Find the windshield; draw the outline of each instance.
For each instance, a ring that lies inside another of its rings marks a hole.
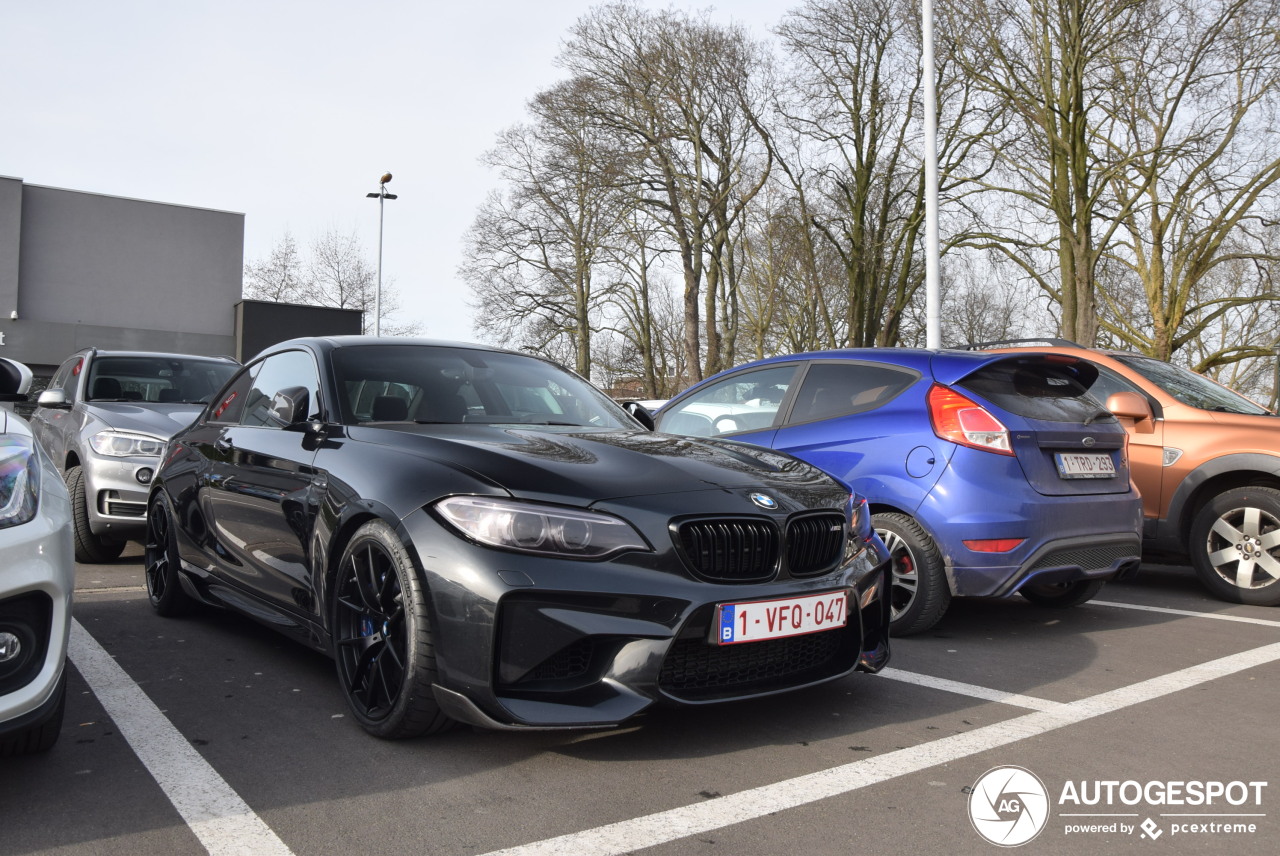
[[[373,422],[415,422],[421,424],[449,424],[472,423],[573,426],[615,429],[637,427],[628,415],[600,391],[576,375],[544,360],[515,354],[426,345],[392,344],[343,347],[333,351],[332,360],[344,411],[344,420],[349,424]]]
[[[155,355],[142,356],[102,356],[93,360],[87,385],[87,399],[91,401],[124,401],[154,403],[206,403],[240,366],[229,361]]]
[[[1147,357],[1117,356],[1117,360],[1128,366],[1184,404],[1210,411],[1256,415],[1268,415],[1268,411],[1232,390],[1190,370],[1162,361]]]

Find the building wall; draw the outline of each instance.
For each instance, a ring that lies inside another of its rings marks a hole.
[[[29,364],[38,374],[55,366],[68,355],[81,347],[125,348],[211,355],[235,354],[235,305],[241,296],[244,214],[108,196],[25,184],[21,179],[0,177],[0,354]]]

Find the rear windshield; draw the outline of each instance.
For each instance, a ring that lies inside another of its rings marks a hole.
[[[1185,405],[1211,411],[1257,415],[1267,415],[1268,411],[1230,389],[1187,369],[1152,358],[1125,355],[1115,357]]]
[[[1087,391],[1097,377],[1096,369],[1084,362],[1061,363],[1043,358],[1021,358],[991,364],[967,377],[957,385],[982,397],[998,407],[1025,418],[1058,422],[1114,422],[1114,417]]]

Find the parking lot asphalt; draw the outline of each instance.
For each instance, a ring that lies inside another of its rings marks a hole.
[[[390,744],[367,736],[347,714],[329,660],[243,618],[207,611],[179,620],[158,618],[147,605],[136,547],[115,564],[78,567],[69,706],[60,741],[47,755],[0,761],[0,854],[403,853],[475,856],[494,854],[665,854],[994,853],[1035,832],[1020,848],[1029,853],[1274,853],[1280,792],[1274,710],[1280,710],[1280,611],[1217,602],[1202,591],[1189,568],[1148,564],[1134,581],[1107,586],[1095,602],[1062,612],[1034,607],[1021,600],[958,600],[932,633],[895,641],[891,669],[881,676],[856,675],[802,692],[737,704],[658,711],[622,729],[590,732],[493,732],[464,728],[421,740]]]

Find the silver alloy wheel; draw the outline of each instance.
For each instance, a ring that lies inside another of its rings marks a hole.
[[[887,529],[879,528],[875,530],[884,543],[891,557],[892,576],[890,596],[891,610],[891,619],[897,619],[910,607],[916,596],[919,589],[918,562],[908,543],[897,533]]]
[[[1230,509],[1215,520],[1207,534],[1206,547],[1209,561],[1215,573],[1228,583],[1244,590],[1263,588],[1276,582],[1280,577],[1280,519],[1260,508],[1248,506]]]

